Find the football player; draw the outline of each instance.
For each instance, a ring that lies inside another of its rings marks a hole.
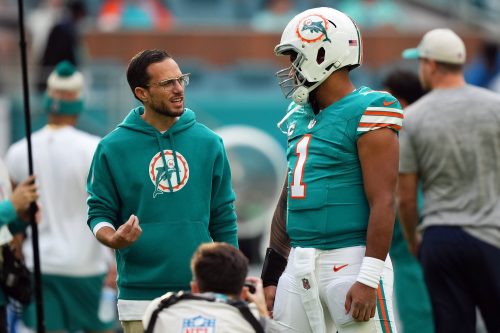
[[[285,117],[278,125],[288,136],[288,175],[272,221],[270,246],[267,251],[262,274],[269,310],[282,327],[282,332],[319,333],[337,331],[341,333],[396,332],[392,307],[393,272],[388,252],[391,241],[395,217],[395,194],[398,171],[398,132],[402,126],[403,116],[400,104],[392,95],[363,86],[356,88],[350,78],[350,72],[362,63],[362,41],[358,27],[350,17],[335,9],[323,7],[306,10],[293,18],[287,25],[275,50],[276,54],[290,57],[291,66],[276,73],[286,97],[293,100]]]

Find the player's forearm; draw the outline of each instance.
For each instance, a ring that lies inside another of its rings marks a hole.
[[[367,234],[367,239],[365,255],[361,264],[360,270],[358,274],[357,281],[371,288],[377,289],[380,281],[391,242],[395,215],[394,210],[394,206],[390,204],[391,200],[384,202],[379,202],[370,206],[371,209]]]
[[[290,240],[286,231],[287,200],[287,183],[286,180],[279,199],[274,213],[271,226],[270,247],[272,248],[284,257],[287,258],[290,251]]]
[[[396,134],[389,129],[380,129],[364,135],[358,142],[358,153],[362,169],[363,175],[365,193],[370,207],[370,214],[368,224],[366,250],[365,257],[369,257],[377,259],[383,262],[386,258],[390,246],[395,219],[395,201],[398,172],[399,148],[398,140]]]
[[[370,210],[370,215],[367,233],[367,240],[365,256],[368,257],[372,257],[380,260],[385,261],[391,244],[395,218],[395,210],[393,200],[389,199],[384,202],[374,204]]]
[[[287,190],[287,181],[285,181],[279,200],[274,213],[271,228],[270,246],[266,251],[261,278],[262,277],[264,287],[277,286],[279,278],[287,265],[287,260],[290,250],[290,240],[286,232],[286,222],[287,200],[288,191]],[[269,306],[270,311],[273,306]]]

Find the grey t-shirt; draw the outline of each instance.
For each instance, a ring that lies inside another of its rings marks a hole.
[[[461,226],[472,235],[500,248],[500,95],[481,88],[467,85],[463,87],[450,89],[435,89],[406,109],[403,129],[400,133],[400,173],[417,173],[422,183],[424,195],[423,228],[434,225],[452,225]]]

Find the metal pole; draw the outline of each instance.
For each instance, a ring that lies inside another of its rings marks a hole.
[[[22,75],[23,93],[25,124],[25,130],[27,143],[28,157],[28,162],[29,174],[33,175],[33,165],[31,139],[31,121],[29,95],[29,91],[27,65],[26,44],[24,26],[24,21],[23,0],[18,0],[19,25],[20,37],[20,46],[22,65]],[[38,243],[38,229],[35,220],[36,204],[32,203],[30,210],[30,222],[32,234],[32,242],[34,261],[34,285],[36,305],[37,321],[37,333],[45,333],[45,327],[43,309],[41,277],[39,248]]]

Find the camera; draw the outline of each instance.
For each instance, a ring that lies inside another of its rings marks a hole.
[[[254,284],[252,282],[248,282],[248,281],[244,283],[244,286],[248,287],[250,293],[253,294],[256,292],[256,288]]]

